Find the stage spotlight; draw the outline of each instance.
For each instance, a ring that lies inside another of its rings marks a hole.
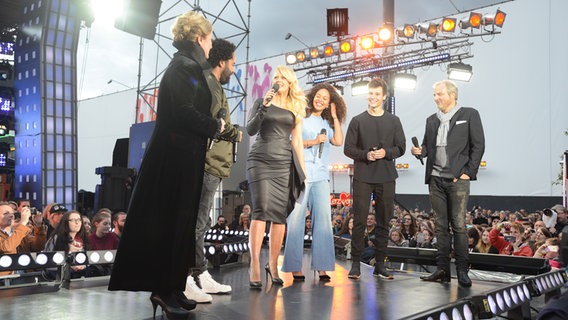
[[[472,12],[471,12],[468,20],[467,21],[463,20],[459,22],[460,29],[465,29],[472,28],[479,29],[481,24],[482,19],[482,15],[480,13]]]
[[[508,312],[508,318],[526,318],[521,315],[527,313],[527,307],[530,307],[531,296],[528,288],[525,282],[521,282],[516,284],[487,293],[485,297],[481,296],[473,297],[472,302],[476,307],[479,319],[488,319],[502,314]],[[528,310],[529,316],[530,314],[530,310]]]
[[[207,250],[210,255],[214,255],[216,251],[215,246],[209,246],[207,249]]]
[[[413,38],[415,33],[415,28],[413,25],[407,24],[401,29],[397,29],[396,32],[397,37],[401,38],[403,37],[409,39]]]
[[[393,38],[393,28],[392,26],[388,24],[385,24],[379,28],[377,32],[379,40],[383,42],[391,42]]]
[[[450,33],[455,31],[456,23],[456,18],[443,18],[442,22],[440,25],[440,29],[442,32],[446,32]]]
[[[296,63],[297,61],[296,55],[293,53],[289,53],[285,56],[286,62],[288,65],[292,65]]]
[[[447,74],[448,72],[448,78],[452,80],[457,80],[462,81],[469,82],[472,76],[472,66],[461,62],[457,62],[459,63],[451,63],[449,64]]]
[[[433,23],[431,23],[427,25],[418,25],[417,28],[418,33],[421,34],[425,35],[428,37],[434,37],[437,35],[438,25]]]
[[[296,51],[296,56],[297,62],[299,62],[300,63],[305,61],[306,59],[306,55],[304,51],[298,51],[297,53]]]
[[[323,50],[317,47],[314,47],[310,49],[310,58],[312,59],[316,59],[322,56],[323,56]]]
[[[394,84],[395,88],[399,89],[410,90],[415,90],[417,82],[417,78],[415,75],[411,74],[404,73],[400,73],[395,75],[394,80]]]
[[[355,48],[354,41],[350,39],[349,40],[345,40],[341,42],[339,47],[341,53],[348,53],[354,51]]]
[[[368,87],[369,81],[364,80],[362,81],[352,83],[351,88],[351,92],[352,96],[354,96],[366,94],[368,93]]]
[[[360,41],[360,45],[363,50],[369,50],[374,48],[375,46],[375,42],[373,38],[374,37],[368,36],[364,36],[366,37],[362,37]]]
[[[495,15],[494,22],[496,26],[501,27],[503,26],[506,16],[506,13],[503,12],[499,10],[498,9]]]
[[[497,12],[493,15],[487,15],[483,17],[482,24],[486,26],[493,26],[493,25],[497,26],[501,28],[503,26],[506,16],[506,15],[503,11],[497,10]]]
[[[533,297],[539,296],[543,294],[559,294],[562,287],[564,287],[568,279],[565,270],[560,270],[536,276],[527,279],[528,286]]]
[[[323,50],[324,54],[324,57],[329,57],[333,56],[336,52],[337,51],[332,44],[329,44],[325,45]]]

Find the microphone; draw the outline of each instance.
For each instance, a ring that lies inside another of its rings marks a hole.
[[[271,91],[272,89],[275,93],[278,92],[279,88],[279,84],[276,83],[272,86]],[[269,97],[267,99],[267,103],[271,101],[273,96]]]
[[[227,110],[222,108],[223,109],[220,109],[216,117],[216,119],[224,119],[227,113]],[[209,150],[211,150],[213,148],[214,144],[214,138],[211,138],[210,144],[209,146]]]
[[[414,147],[419,148],[419,146],[418,141],[416,137],[412,137],[411,140],[412,138],[412,142],[414,146]],[[416,155],[415,157],[420,160],[421,164],[424,165],[422,157],[422,155]]]
[[[320,142],[319,147],[318,153],[318,157],[321,158],[322,155],[324,142]],[[322,128],[320,134],[324,134],[325,136],[326,132],[326,129],[324,128]]]
[[[233,163],[235,163],[237,162],[237,158],[238,144],[239,143],[238,141],[234,141],[233,144]],[[238,129],[239,127],[240,126],[235,124],[234,127]]]

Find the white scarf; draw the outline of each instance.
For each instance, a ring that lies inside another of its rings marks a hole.
[[[447,146],[447,136],[449,129],[450,121],[453,116],[462,106],[456,106],[449,111],[450,112],[444,113],[438,109],[437,116],[441,123],[438,129],[437,142],[436,146],[440,147]]]

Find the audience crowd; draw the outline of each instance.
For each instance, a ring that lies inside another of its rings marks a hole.
[[[117,249],[126,218],[126,212],[113,212],[103,207],[90,218],[74,210],[68,210],[64,205],[56,203],[49,204],[42,211],[30,207],[30,200],[22,199],[17,202],[0,202],[0,254],[20,253],[42,251],[58,251],[73,252],[89,250],[108,250]],[[471,211],[466,213],[466,220],[469,251],[474,252],[543,258],[548,259],[553,268],[562,268],[559,258],[559,246],[563,229],[567,224],[567,209],[561,205],[556,205],[551,208],[533,212],[500,210],[494,211],[476,206]],[[390,221],[388,246],[402,247],[436,248],[434,213],[416,209],[410,212],[396,205]],[[350,239],[352,235],[353,217],[349,207],[340,204],[332,208],[331,220],[334,235]],[[248,231],[249,226],[250,206],[245,204],[230,224],[222,214],[212,229]],[[365,248],[362,255],[362,262],[373,263],[376,219],[372,211],[368,214],[365,232]],[[110,266],[72,266],[71,277],[109,275]],[[305,233],[310,236],[312,228],[312,219],[307,211]],[[0,276],[15,273],[10,271],[0,272]],[[46,273],[54,277],[54,270]]]

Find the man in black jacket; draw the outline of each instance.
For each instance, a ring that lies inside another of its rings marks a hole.
[[[363,237],[367,214],[368,214],[372,195],[375,203],[376,228],[375,237],[375,268],[373,274],[378,277],[392,279],[392,274],[386,270],[384,263],[389,227],[388,220],[394,213],[395,183],[398,176],[393,160],[404,154],[406,146],[405,135],[399,118],[383,109],[383,104],[388,96],[388,86],[381,78],[374,78],[369,82],[368,105],[368,110],[354,117],[350,122],[346,136],[344,150],[344,154],[354,160],[353,192],[354,204],[353,202],[354,222],[352,236],[352,266],[348,276],[352,279],[359,279],[361,255],[364,249],[364,241]]]
[[[434,100],[439,110],[427,119],[424,139],[420,148],[412,147],[411,154],[420,157],[427,157],[425,181],[429,186],[430,199],[432,207],[435,212],[436,224],[436,234],[438,247],[437,260],[437,269],[433,274],[420,278],[426,281],[435,281],[450,282],[450,255],[451,245],[449,227],[452,229],[458,282],[461,286],[470,287],[471,281],[468,276],[468,245],[466,232],[465,219],[470,189],[470,180],[475,180],[479,166],[485,147],[483,128],[478,111],[472,108],[463,107],[457,103],[458,95],[458,89],[454,81],[444,80],[434,84]]]

